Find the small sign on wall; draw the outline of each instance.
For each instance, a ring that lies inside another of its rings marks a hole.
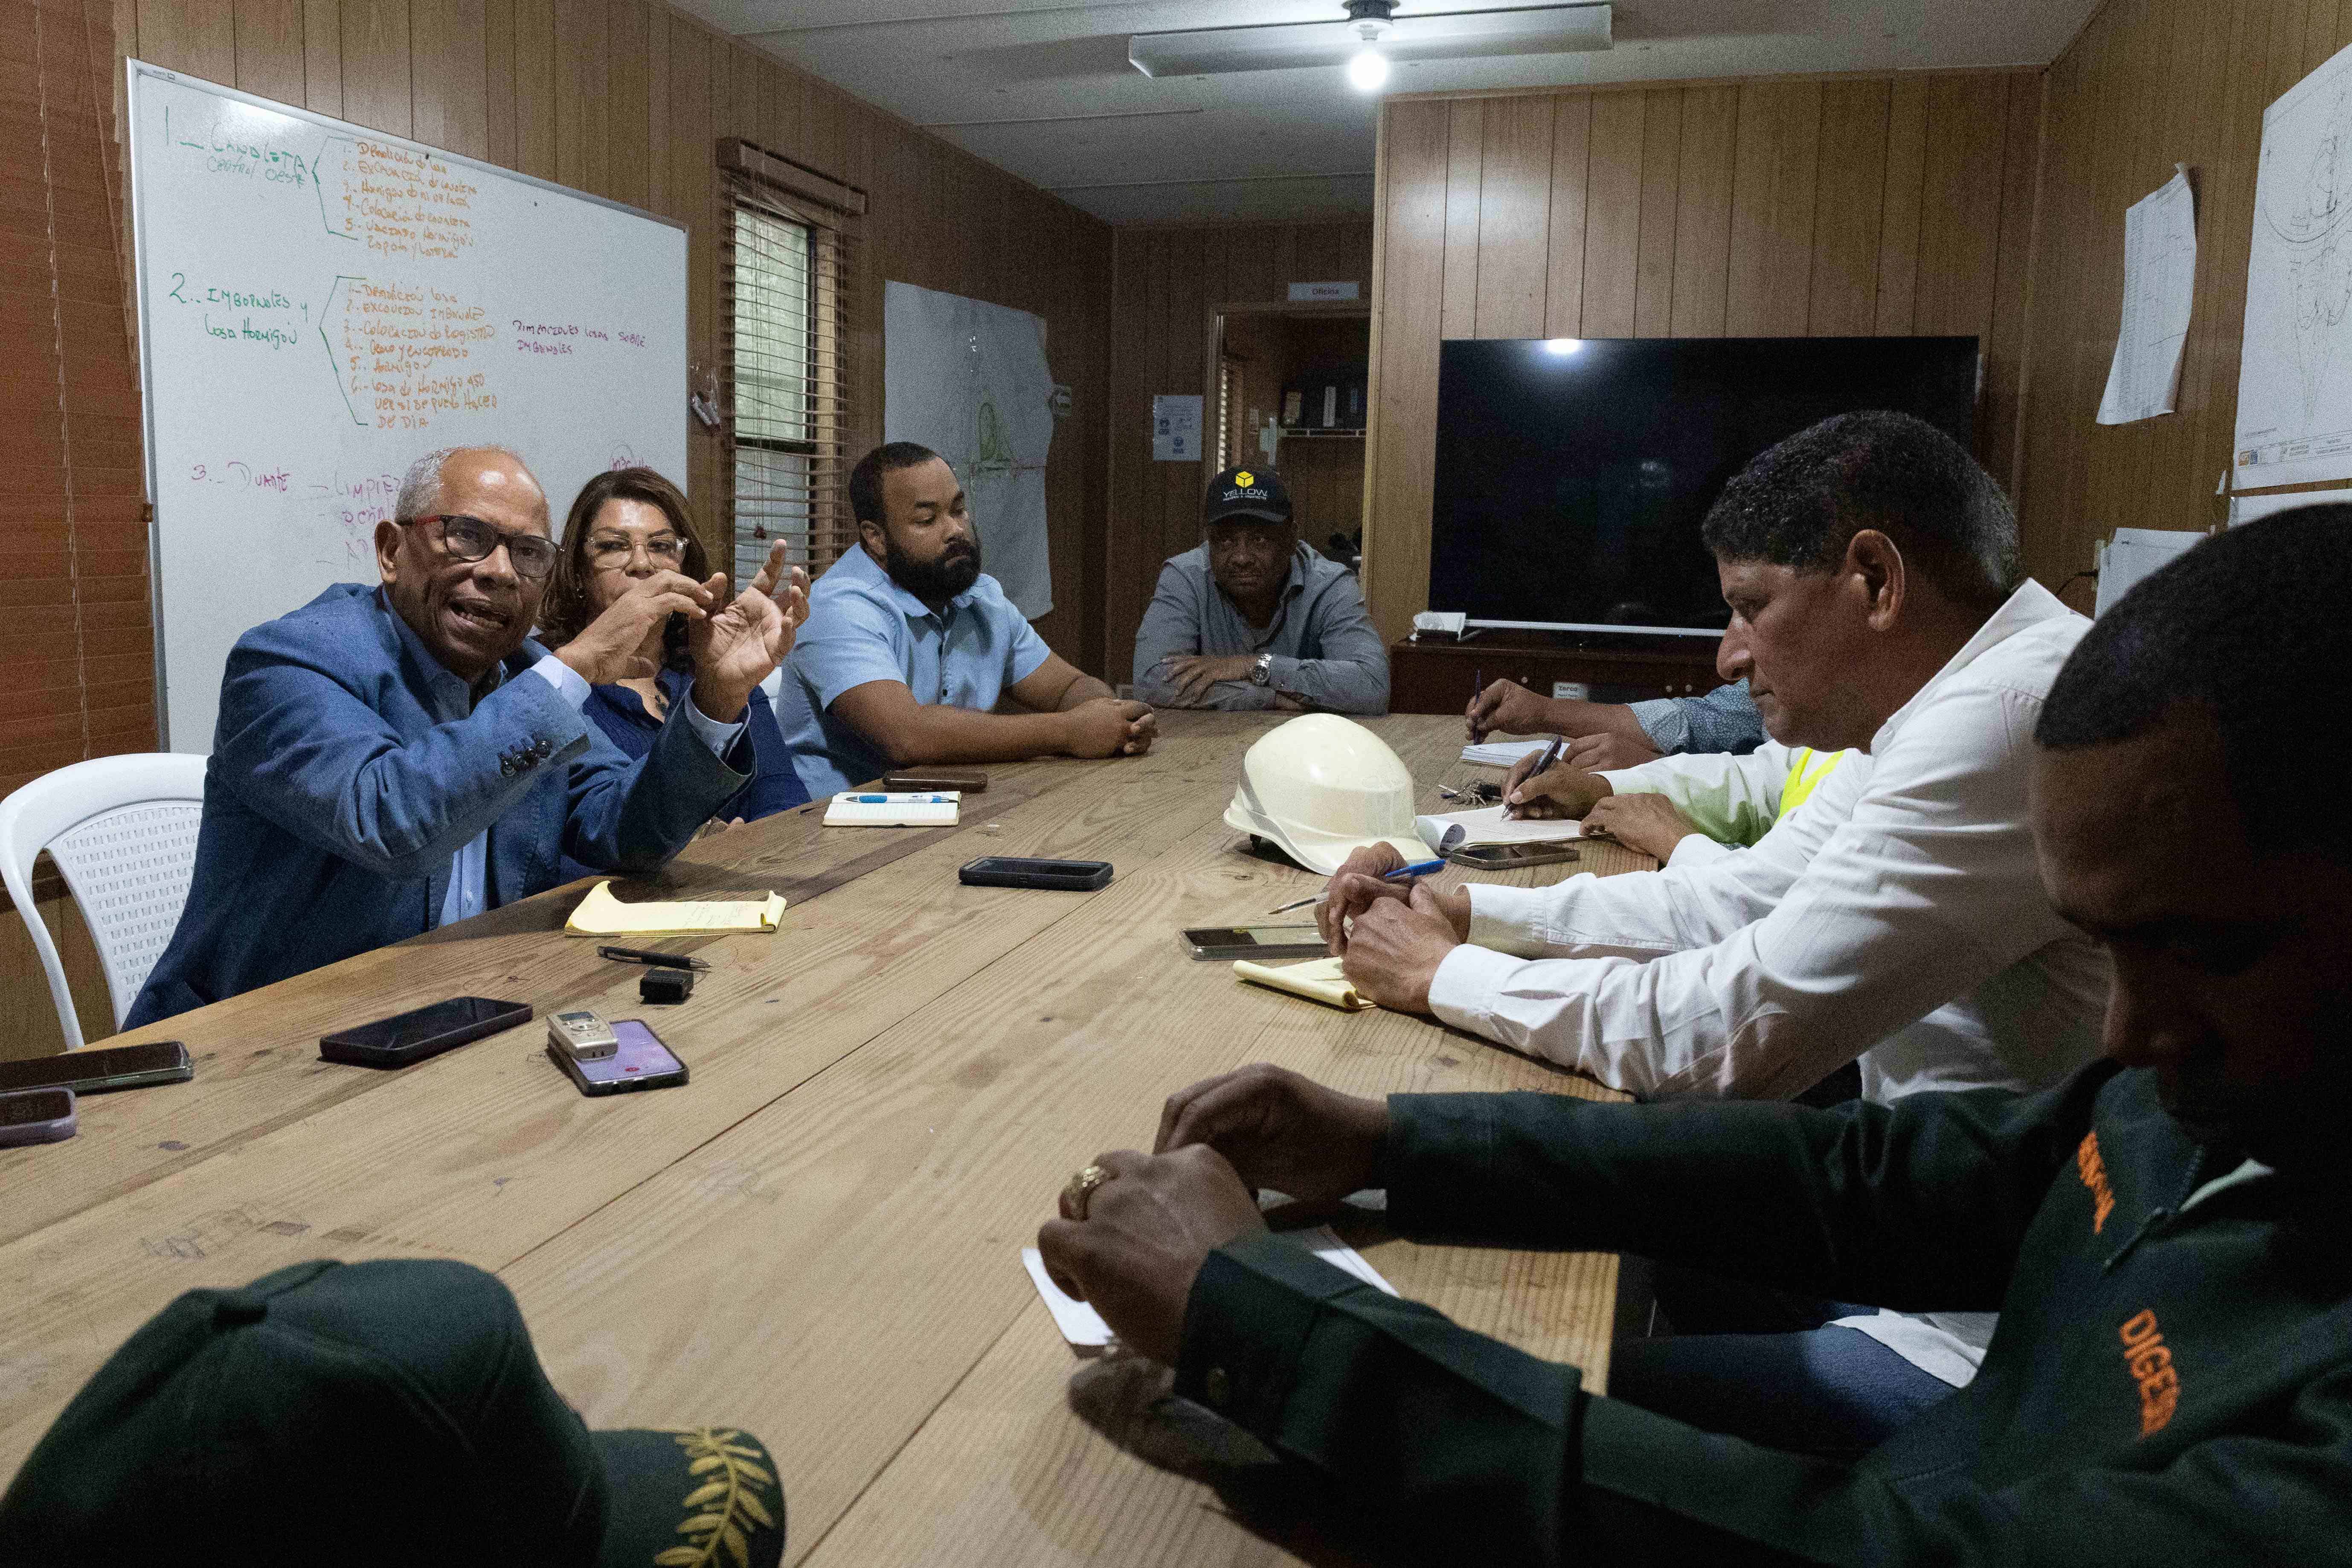
[[[1202,457],[1202,395],[1156,395],[1152,401],[1153,458],[1160,461],[1198,461]]]
[[[1355,301],[1360,299],[1360,284],[1356,281],[1313,281],[1289,283],[1287,297],[1290,302],[1327,302]]]

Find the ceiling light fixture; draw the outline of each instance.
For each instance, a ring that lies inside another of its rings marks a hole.
[[[1346,17],[1327,22],[1271,24],[1132,34],[1129,62],[1146,76],[1159,78],[1346,65],[1360,90],[1377,90],[1356,75],[1358,60],[1370,54],[1382,68],[1397,62],[1436,61],[1607,49],[1612,47],[1612,5],[1607,3],[1522,5],[1494,9],[1420,13],[1394,18],[1395,0],[1349,0]],[[1369,40],[1360,29],[1377,24],[1376,36]]]
[[[1386,84],[1391,73],[1390,63],[1379,46],[1393,28],[1394,0],[1345,0],[1350,26],[1362,45],[1348,63],[1347,73],[1350,84],[1363,93],[1376,92]]]

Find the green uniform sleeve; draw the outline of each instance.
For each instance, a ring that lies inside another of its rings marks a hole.
[[[1586,1250],[1628,1250],[1833,1299],[1927,1310],[1993,1310],[2000,1302],[2021,1240],[2055,1173],[2073,1158],[2098,1089],[2116,1069],[2099,1063],[2048,1091],[2025,1098],[2000,1090],[1908,1096],[1893,1108],[1856,1101],[1827,1110],[1780,1103],[1603,1104],[1542,1093],[1391,1097],[1391,1131],[1384,1154],[1390,1222],[1409,1236],[1468,1244]]]

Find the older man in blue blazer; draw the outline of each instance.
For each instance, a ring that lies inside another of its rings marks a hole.
[[[546,496],[520,458],[499,447],[434,453],[411,468],[391,520],[376,528],[380,585],[341,584],[238,639],[226,666],[191,893],[175,933],[130,1013],[128,1026],[177,1014],[448,923],[557,884],[561,855],[622,874],[656,869],[747,780],[752,761],[741,724],[750,691],[782,659],[806,609],[804,575],[796,571],[775,596],[768,573],[731,601],[723,574],[699,584],[674,572],[648,576],[555,654],[528,637],[556,555]],[[633,763],[581,713],[592,686],[637,676],[647,631],[673,613],[688,617],[696,680],[646,757]]]

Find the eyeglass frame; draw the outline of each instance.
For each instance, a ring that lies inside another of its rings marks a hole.
[[[562,554],[560,545],[547,535],[519,532],[510,533],[473,514],[437,513],[394,520],[401,526],[436,522],[441,524],[440,540],[443,550],[454,560],[468,563],[483,561],[501,548],[506,548],[510,564],[519,577],[537,584],[550,581]],[[447,524],[459,520],[487,530],[492,542],[478,554],[463,554],[451,542]],[[536,541],[545,546],[544,566],[535,573],[525,566],[523,557],[512,547],[517,541]]]
[[[669,559],[666,567],[659,547],[665,541],[606,535],[607,542],[619,544],[618,550],[612,552],[619,558],[609,563],[600,560],[596,536],[592,532],[583,538],[579,548],[593,568],[600,571],[624,569],[641,548],[657,569],[676,570],[682,565],[688,550],[688,540],[673,529],[667,537]]]

